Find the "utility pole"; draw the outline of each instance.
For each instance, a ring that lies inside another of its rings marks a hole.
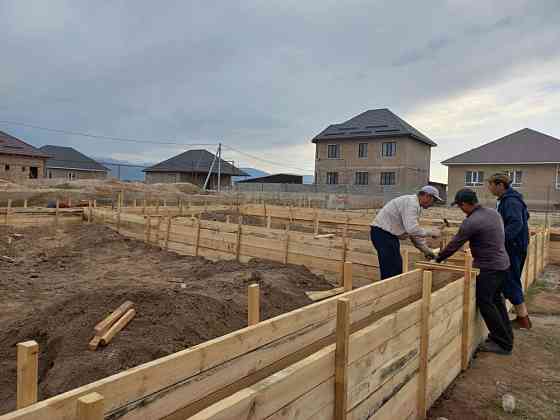
[[[219,194],[221,191],[221,160],[222,162],[221,155],[221,143],[219,143],[218,146],[218,179],[217,188]]]
[[[205,182],[203,186],[203,191],[206,191],[207,185],[212,173],[213,168],[216,161],[217,155],[219,153],[220,149],[217,150],[219,151],[215,154],[213,159],[207,176]]]

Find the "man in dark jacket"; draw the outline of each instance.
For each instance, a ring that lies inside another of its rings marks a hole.
[[[516,319],[512,321],[512,327],[517,328],[531,329],[531,324],[524,298],[521,278],[526,258],[529,241],[529,231],[528,224],[529,214],[525,203],[521,194],[511,188],[511,180],[507,174],[494,174],[488,180],[488,190],[498,198],[497,210],[503,219],[505,232],[505,245],[510,261],[509,275],[504,288],[504,296],[514,305],[517,315]]]
[[[454,204],[458,206],[467,216],[461,225],[458,232],[436,258],[437,263],[444,261],[456,252],[468,241],[474,261],[473,266],[481,270],[476,280],[476,303],[489,331],[489,336],[487,341],[478,348],[482,351],[491,352],[499,354],[511,355],[513,346],[513,331],[502,294],[504,285],[507,279],[510,262],[505,248],[504,231],[503,223],[499,214],[494,210],[480,206],[475,192],[466,188],[456,192]]]

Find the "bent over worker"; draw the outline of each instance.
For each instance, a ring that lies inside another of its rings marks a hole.
[[[414,245],[418,249],[429,259],[433,259],[436,255],[427,245],[425,237],[430,236],[439,236],[439,228],[424,229],[419,226],[419,218],[422,208],[426,209],[430,207],[436,202],[442,201],[436,188],[431,186],[425,186],[416,194],[400,196],[390,201],[381,209],[372,223],[370,232],[371,240],[377,252],[380,267],[381,279],[384,279],[401,274],[403,270],[399,239],[405,239],[409,237]]]
[[[458,232],[436,258],[437,263],[444,261],[460,249],[468,240],[473,258],[473,266],[479,268],[480,272],[476,280],[476,303],[490,333],[488,339],[479,349],[483,351],[507,355],[511,354],[513,346],[513,333],[502,293],[507,279],[510,264],[508,255],[505,248],[505,238],[503,222],[497,211],[480,206],[475,192],[467,188],[457,191],[454,202],[467,216],[461,225]]]
[[[512,322],[513,329],[530,329],[532,325],[528,313],[527,307],[524,301],[524,296],[521,278],[526,259],[529,242],[529,230],[528,226],[529,212],[521,194],[510,187],[511,181],[508,175],[498,173],[491,176],[488,180],[488,190],[498,198],[497,209],[503,220],[505,232],[505,245],[510,261],[510,266],[508,278],[504,287],[504,295],[514,306],[517,316]]]

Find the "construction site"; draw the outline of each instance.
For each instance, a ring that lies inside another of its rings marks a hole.
[[[461,372],[467,374],[477,347],[487,334],[475,304],[475,270],[470,253],[461,251],[444,264],[429,263],[407,240],[401,246],[405,273],[380,282],[378,262],[367,233],[377,209],[334,210],[325,208],[325,203],[297,198],[287,201],[237,195],[185,194],[161,198],[130,191],[114,191],[104,196],[92,194],[78,196],[52,195],[50,201],[5,192],[0,205],[0,261],[2,289],[0,323],[0,420],[87,419],[409,419],[430,417],[430,406],[437,413]],[[531,239],[522,282],[526,291],[550,270],[558,256],[554,214],[536,215],[531,220]],[[429,245],[441,248],[457,230],[462,218],[456,211],[441,207],[425,211],[420,224],[439,227],[446,220],[443,236]],[[559,383],[553,381],[545,386],[557,398]]]

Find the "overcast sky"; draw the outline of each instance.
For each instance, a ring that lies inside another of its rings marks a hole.
[[[195,1],[49,1],[0,0],[0,120],[22,122],[39,126],[118,137],[185,144],[222,142],[227,146],[280,165],[275,166],[225,148],[224,158],[272,172],[306,170],[310,175],[314,167],[314,147],[309,140],[329,124],[341,122],[365,110],[388,107],[439,144],[432,152],[432,179],[446,181],[447,175],[439,161],[527,126],[560,138],[560,0],[334,1],[329,0]],[[73,146],[88,154],[138,162],[164,160],[188,147],[97,140],[0,123],[0,129],[21,137],[34,145],[57,144]]]

